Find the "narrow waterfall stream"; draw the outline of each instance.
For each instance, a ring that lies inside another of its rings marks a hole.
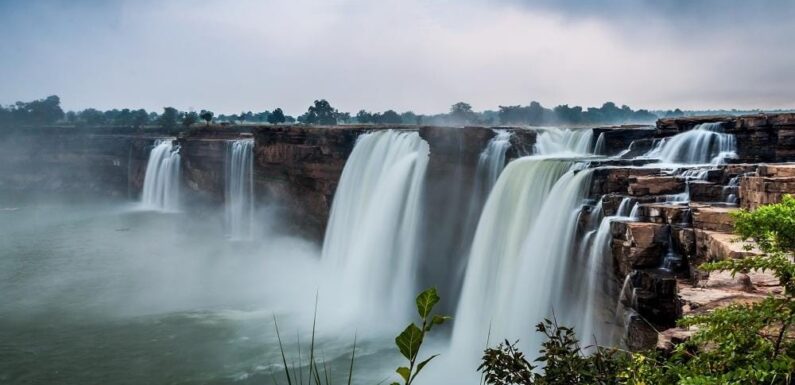
[[[655,147],[647,153],[646,157],[660,159],[663,163],[680,164],[718,164],[725,163],[726,159],[736,158],[737,145],[734,135],[724,133],[721,122],[703,123],[693,129],[659,141]]]
[[[345,166],[333,203],[322,251],[322,261],[327,266],[330,278],[342,294],[348,295],[344,304],[353,307],[352,314],[365,317],[385,312],[403,319],[412,313],[404,311],[410,307],[416,289],[413,278],[416,270],[418,251],[418,231],[421,219],[421,195],[429,151],[427,143],[415,132],[389,130],[369,133],[360,136]]]
[[[150,153],[145,174],[142,196],[142,205],[146,209],[168,212],[175,212],[180,210],[180,195],[181,173],[179,146],[173,144],[173,139],[157,139]]]
[[[253,179],[253,153],[254,139],[243,139],[227,142],[225,181],[225,220],[228,236],[233,240],[249,240],[252,236],[254,204]]]

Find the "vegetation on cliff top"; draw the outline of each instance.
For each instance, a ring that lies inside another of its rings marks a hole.
[[[497,111],[488,110],[480,112],[474,111],[469,103],[461,102],[453,104],[447,113],[422,115],[409,111],[399,113],[394,110],[379,112],[358,111],[355,115],[339,111],[326,99],[315,100],[305,113],[295,118],[285,114],[281,108],[256,112],[251,111],[228,115],[222,114],[217,115],[210,110],[203,108],[200,112],[190,111],[179,111],[172,107],[165,107],[161,113],[147,111],[143,109],[114,109],[102,111],[93,108],[66,112],[61,109],[59,96],[50,96],[44,99],[28,102],[20,102],[7,106],[0,105],[0,126],[68,124],[78,126],[120,126],[141,127],[147,125],[155,125],[168,129],[173,129],[181,125],[187,128],[203,119],[208,124],[213,122],[234,124],[241,123],[268,123],[273,124],[298,122],[307,124],[333,125],[342,123],[379,124],[438,125],[510,124],[517,125],[570,125],[589,124],[650,123],[660,116],[675,115],[682,112],[677,110],[659,114],[643,110],[633,110],[625,105],[618,107],[615,103],[607,102],[600,107],[583,108],[578,106],[559,105],[551,110],[534,101],[526,105],[500,106]]]

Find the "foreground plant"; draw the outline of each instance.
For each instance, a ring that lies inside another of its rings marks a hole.
[[[315,342],[317,317],[317,296],[316,298],[309,351],[306,363],[302,362],[301,341],[297,340],[297,348],[298,362],[293,361],[293,365],[289,365],[282,340],[276,316],[273,316],[275,330],[281,355],[283,370],[286,379],[287,385],[331,385],[332,381],[329,375],[329,369],[325,360],[318,361]],[[353,377],[353,373],[357,340],[355,335],[351,355],[350,364],[348,371],[347,384],[351,385]],[[274,385],[280,385],[275,376],[272,377]],[[304,377],[304,367],[308,367],[308,372]]]
[[[439,354],[435,354],[417,363],[419,351],[425,339],[426,334],[431,331],[433,325],[440,325],[450,319],[450,317],[437,314],[431,315],[433,308],[440,300],[436,288],[430,288],[419,294],[416,299],[416,304],[420,320],[421,327],[412,322],[395,339],[396,344],[400,352],[408,361],[408,366],[400,366],[396,371],[404,381],[404,385],[410,385],[423,368],[434,358]],[[393,382],[392,385],[399,385],[399,382]]]

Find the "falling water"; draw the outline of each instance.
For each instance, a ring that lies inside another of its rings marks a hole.
[[[593,130],[589,129],[571,129],[549,128],[541,128],[534,147],[535,154],[542,155],[552,154],[571,155],[587,155],[592,153]]]
[[[225,217],[226,227],[229,237],[234,240],[244,240],[251,239],[252,235],[254,205],[253,200],[253,148],[254,142],[252,138],[227,142],[227,147],[225,181]]]
[[[740,201],[737,196],[739,188],[740,182],[740,177],[739,175],[730,179],[727,185],[722,188],[722,193],[725,203],[736,204]]]
[[[590,170],[580,170],[575,160],[564,160],[533,156],[517,159],[505,168],[488,199],[480,219],[472,247],[461,298],[456,315],[457,319],[453,337],[453,349],[457,351],[477,351],[489,330],[495,335],[512,337],[532,335],[530,325],[550,314],[553,303],[556,311],[566,313],[573,311],[559,294],[575,235],[577,215],[590,180]]]
[[[646,157],[659,159],[664,163],[697,164],[723,164],[728,159],[736,158],[737,145],[734,135],[722,133],[722,122],[702,123],[693,129],[659,141],[652,150],[647,153]]]
[[[173,144],[173,139],[158,139],[150,153],[145,174],[142,197],[143,208],[161,211],[174,212],[179,210],[181,174],[179,146]]]
[[[389,130],[369,133],[360,136],[345,166],[333,203],[322,252],[322,260],[328,267],[331,278],[350,299],[343,301],[359,307],[350,313],[368,316],[383,308],[403,317],[409,312],[403,312],[415,292],[413,274],[416,269],[418,250],[418,230],[420,226],[421,196],[429,149],[418,133]]]
[[[600,133],[594,146],[594,150],[593,153],[597,155],[606,155],[606,145],[605,141],[606,141],[604,132],[603,132],[601,133]]]

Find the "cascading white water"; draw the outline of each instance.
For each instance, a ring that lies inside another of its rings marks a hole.
[[[578,333],[587,346],[589,343],[610,344],[617,340],[616,328],[607,326],[608,322],[616,317],[614,313],[603,315],[597,312],[611,312],[614,307],[610,296],[615,290],[609,277],[612,272],[612,259],[604,257],[611,255],[610,247],[612,238],[611,225],[613,221],[632,218],[638,207],[632,198],[624,198],[620,203],[614,216],[604,216],[601,210],[601,201],[592,215],[600,219],[599,227],[586,233],[581,247],[580,256],[586,258],[587,274],[584,280],[586,286],[580,289],[580,293],[584,294],[582,305],[583,309],[581,328]]]
[[[534,148],[534,154],[541,155],[554,154],[567,155],[587,155],[592,153],[593,139],[593,130],[589,129],[565,129],[550,127],[552,128],[540,128]]]
[[[647,153],[646,157],[659,159],[664,163],[689,164],[723,164],[728,159],[737,158],[737,145],[734,135],[722,133],[722,122],[702,123],[693,129],[659,141],[654,148]]]
[[[600,133],[594,146],[594,150],[593,153],[597,155],[606,155],[606,145],[605,141],[606,141],[604,132],[603,132],[601,133]]]
[[[179,146],[173,144],[173,139],[157,139],[150,153],[145,174],[142,196],[142,204],[144,208],[161,211],[174,212],[179,211],[180,199],[181,167],[180,162]]]
[[[228,236],[234,240],[246,240],[252,237],[254,203],[253,198],[253,153],[254,139],[244,139],[227,142],[225,182],[225,220]]]
[[[495,137],[490,140],[485,150],[481,153],[476,170],[477,185],[476,189],[481,192],[487,194],[496,182],[500,173],[505,165],[506,153],[510,146],[511,131],[498,130]]]
[[[472,246],[463,288],[457,311],[452,343],[454,352],[478,351],[489,332],[502,338],[533,337],[531,325],[550,314],[552,304],[561,303],[554,311],[566,313],[576,311],[567,306],[566,297],[560,295],[568,258],[571,252],[579,209],[589,183],[591,170],[580,170],[575,160],[563,160],[537,156],[517,159],[508,165],[500,176],[485,205]]]
[[[328,268],[328,276],[348,296],[344,302],[356,307],[350,314],[370,316],[377,312],[383,314],[384,306],[396,317],[401,318],[411,313],[405,311],[415,291],[413,277],[416,268],[418,252],[418,232],[420,228],[422,191],[429,151],[427,143],[415,132],[389,130],[369,133],[360,136],[345,166],[334,199],[322,251],[323,262]]]

